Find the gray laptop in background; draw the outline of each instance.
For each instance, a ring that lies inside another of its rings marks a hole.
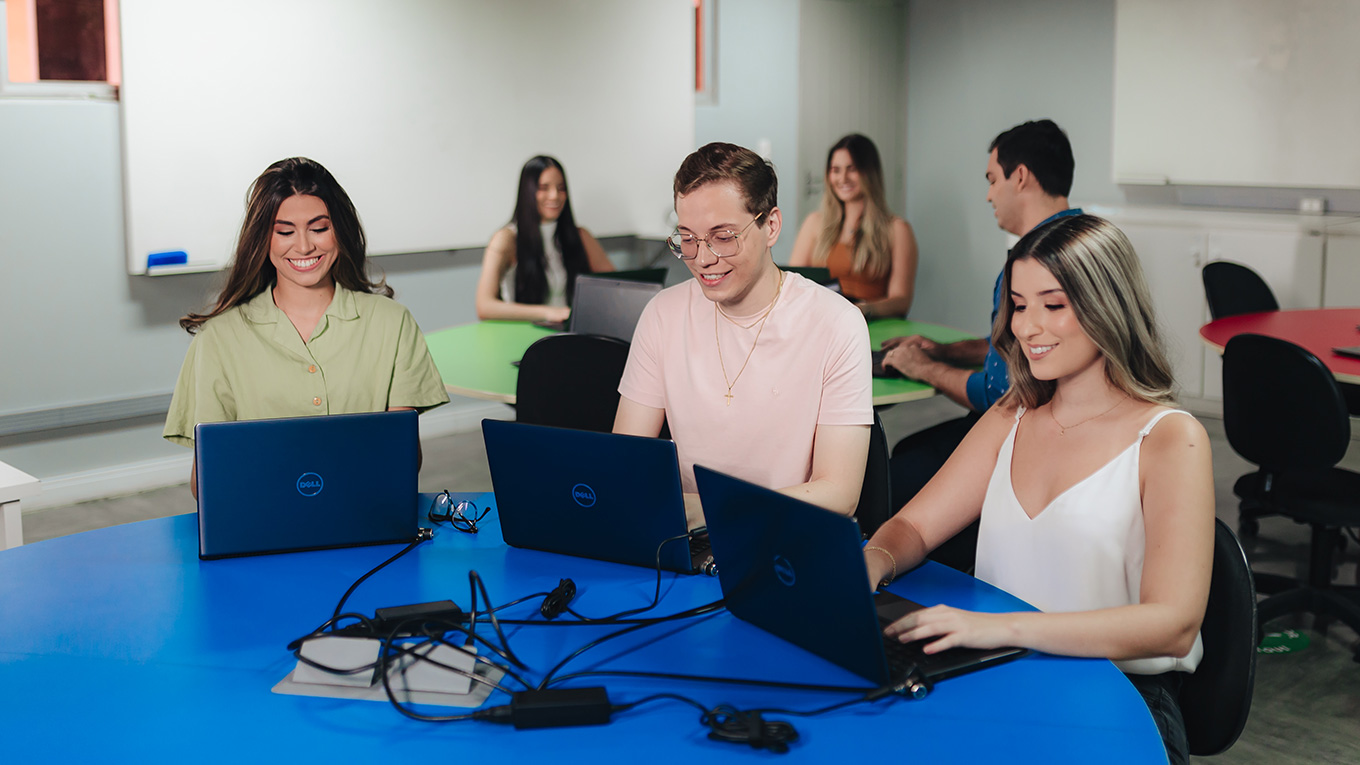
[[[733,615],[883,687],[904,684],[930,683],[1024,656],[1029,652],[1019,648],[979,649],[955,648],[927,656],[916,643],[902,644],[881,634],[885,625],[922,606],[889,592],[871,593],[860,531],[855,520],[696,464],[695,472],[726,607]]]
[[[198,494],[199,558],[205,559],[413,541],[418,535],[417,481],[418,437],[417,412],[401,411],[197,424],[194,431]]]
[[[641,314],[647,303],[663,288],[660,283],[610,278],[606,276],[580,275],[576,279],[571,316],[566,323],[534,322],[540,326],[567,330],[573,333],[607,336],[630,342]]]
[[[669,440],[560,428],[486,419],[482,426],[503,540],[511,546],[656,568],[659,548],[661,569],[683,573],[712,573],[706,535],[687,539],[687,524],[675,445]],[[680,537],[662,546],[663,540]]]

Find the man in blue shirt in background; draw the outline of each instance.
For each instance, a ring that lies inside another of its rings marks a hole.
[[[971,411],[968,415],[907,436],[894,447],[891,460],[893,507],[900,509],[932,478],[983,413],[1010,388],[1005,363],[986,338],[939,344],[919,335],[886,340],[882,346],[889,350],[882,363],[909,377],[926,383]],[[1075,163],[1067,135],[1050,119],[1022,123],[998,135],[992,142],[986,172],[988,195],[1000,228],[1018,237],[1057,218],[1082,213],[1068,204]],[[964,571],[972,570],[978,526],[975,522],[932,553],[931,558]],[[1000,305],[1001,273],[994,286],[992,317],[994,323]]]

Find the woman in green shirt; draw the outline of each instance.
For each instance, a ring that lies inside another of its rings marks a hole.
[[[179,376],[162,436],[191,448],[195,423],[407,409],[426,410],[449,400],[419,328],[407,310],[390,298],[394,292],[383,280],[371,281],[366,272],[366,240],[352,201],[330,173],[318,163],[301,157],[275,162],[253,183],[227,282],[210,312],[183,316],[179,324],[194,336]],[[191,488],[196,496],[196,481],[191,474]]]

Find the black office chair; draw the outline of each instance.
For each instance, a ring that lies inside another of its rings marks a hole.
[[[1179,696],[1190,752],[1194,756],[1209,756],[1224,752],[1236,741],[1245,725],[1252,701],[1257,643],[1257,611],[1256,592],[1249,564],[1240,543],[1226,523],[1216,519],[1212,575],[1206,611],[1201,630],[1204,653],[1196,671],[1185,679]]]
[[[561,333],[541,338],[527,349],[519,365],[516,393],[517,421],[528,423],[601,432],[611,432],[620,397],[617,389],[628,357],[629,344],[621,340],[602,336]]]
[[[1213,261],[1202,268],[1202,280],[1208,305],[1213,319],[1242,314],[1278,310],[1278,304],[1270,288],[1255,271],[1244,265],[1229,261]],[[1254,537],[1259,528],[1258,518],[1269,513],[1252,501],[1245,500],[1239,504],[1239,530],[1245,535]]]
[[[1335,618],[1360,633],[1360,605],[1353,598],[1357,588],[1332,585],[1332,559],[1341,542],[1342,528],[1360,525],[1360,474],[1335,466],[1349,448],[1350,422],[1344,399],[1331,372],[1315,355],[1298,346],[1277,338],[1246,334],[1233,337],[1225,348],[1223,374],[1225,432],[1233,449],[1260,469],[1237,480],[1233,492],[1244,501],[1310,526],[1312,530],[1306,581],[1257,572],[1256,587],[1273,595],[1258,605],[1260,624],[1289,613],[1308,613]]]
[[[871,537],[893,514],[890,478],[888,442],[885,430],[879,414],[875,412],[870,434],[870,442],[861,494],[855,516],[865,537]]]
[[[1202,268],[1202,279],[1212,319],[1242,314],[1278,310],[1279,306],[1270,288],[1258,274],[1248,267],[1231,261],[1213,261]]]

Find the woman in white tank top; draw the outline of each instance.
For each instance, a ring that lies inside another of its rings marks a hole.
[[[569,310],[576,275],[615,270],[598,242],[586,229],[576,226],[571,208],[564,171],[560,163],[552,157],[540,155],[530,159],[522,168],[513,220],[494,235],[485,252],[476,294],[476,306],[479,319],[504,319],[566,321]]]
[[[1185,760],[1184,728],[1174,699],[1182,672],[1193,672],[1203,652],[1199,636],[1210,581],[1214,515],[1212,468],[1207,434],[1193,418],[1173,408],[1172,376],[1161,345],[1141,267],[1125,235],[1107,221],[1086,215],[1062,218],[1028,233],[1012,250],[1004,274],[1002,307],[993,330],[993,344],[1008,362],[1011,391],[984,415],[932,481],[868,542],[865,553],[872,585],[915,567],[932,548],[980,517],[976,576],[1033,604],[1040,613],[979,614],[937,605],[903,618],[886,631],[904,642],[926,638],[928,653],[959,645],[983,648],[1015,645],[1055,654],[1110,658],[1125,671],[1148,700],[1173,762]]]

